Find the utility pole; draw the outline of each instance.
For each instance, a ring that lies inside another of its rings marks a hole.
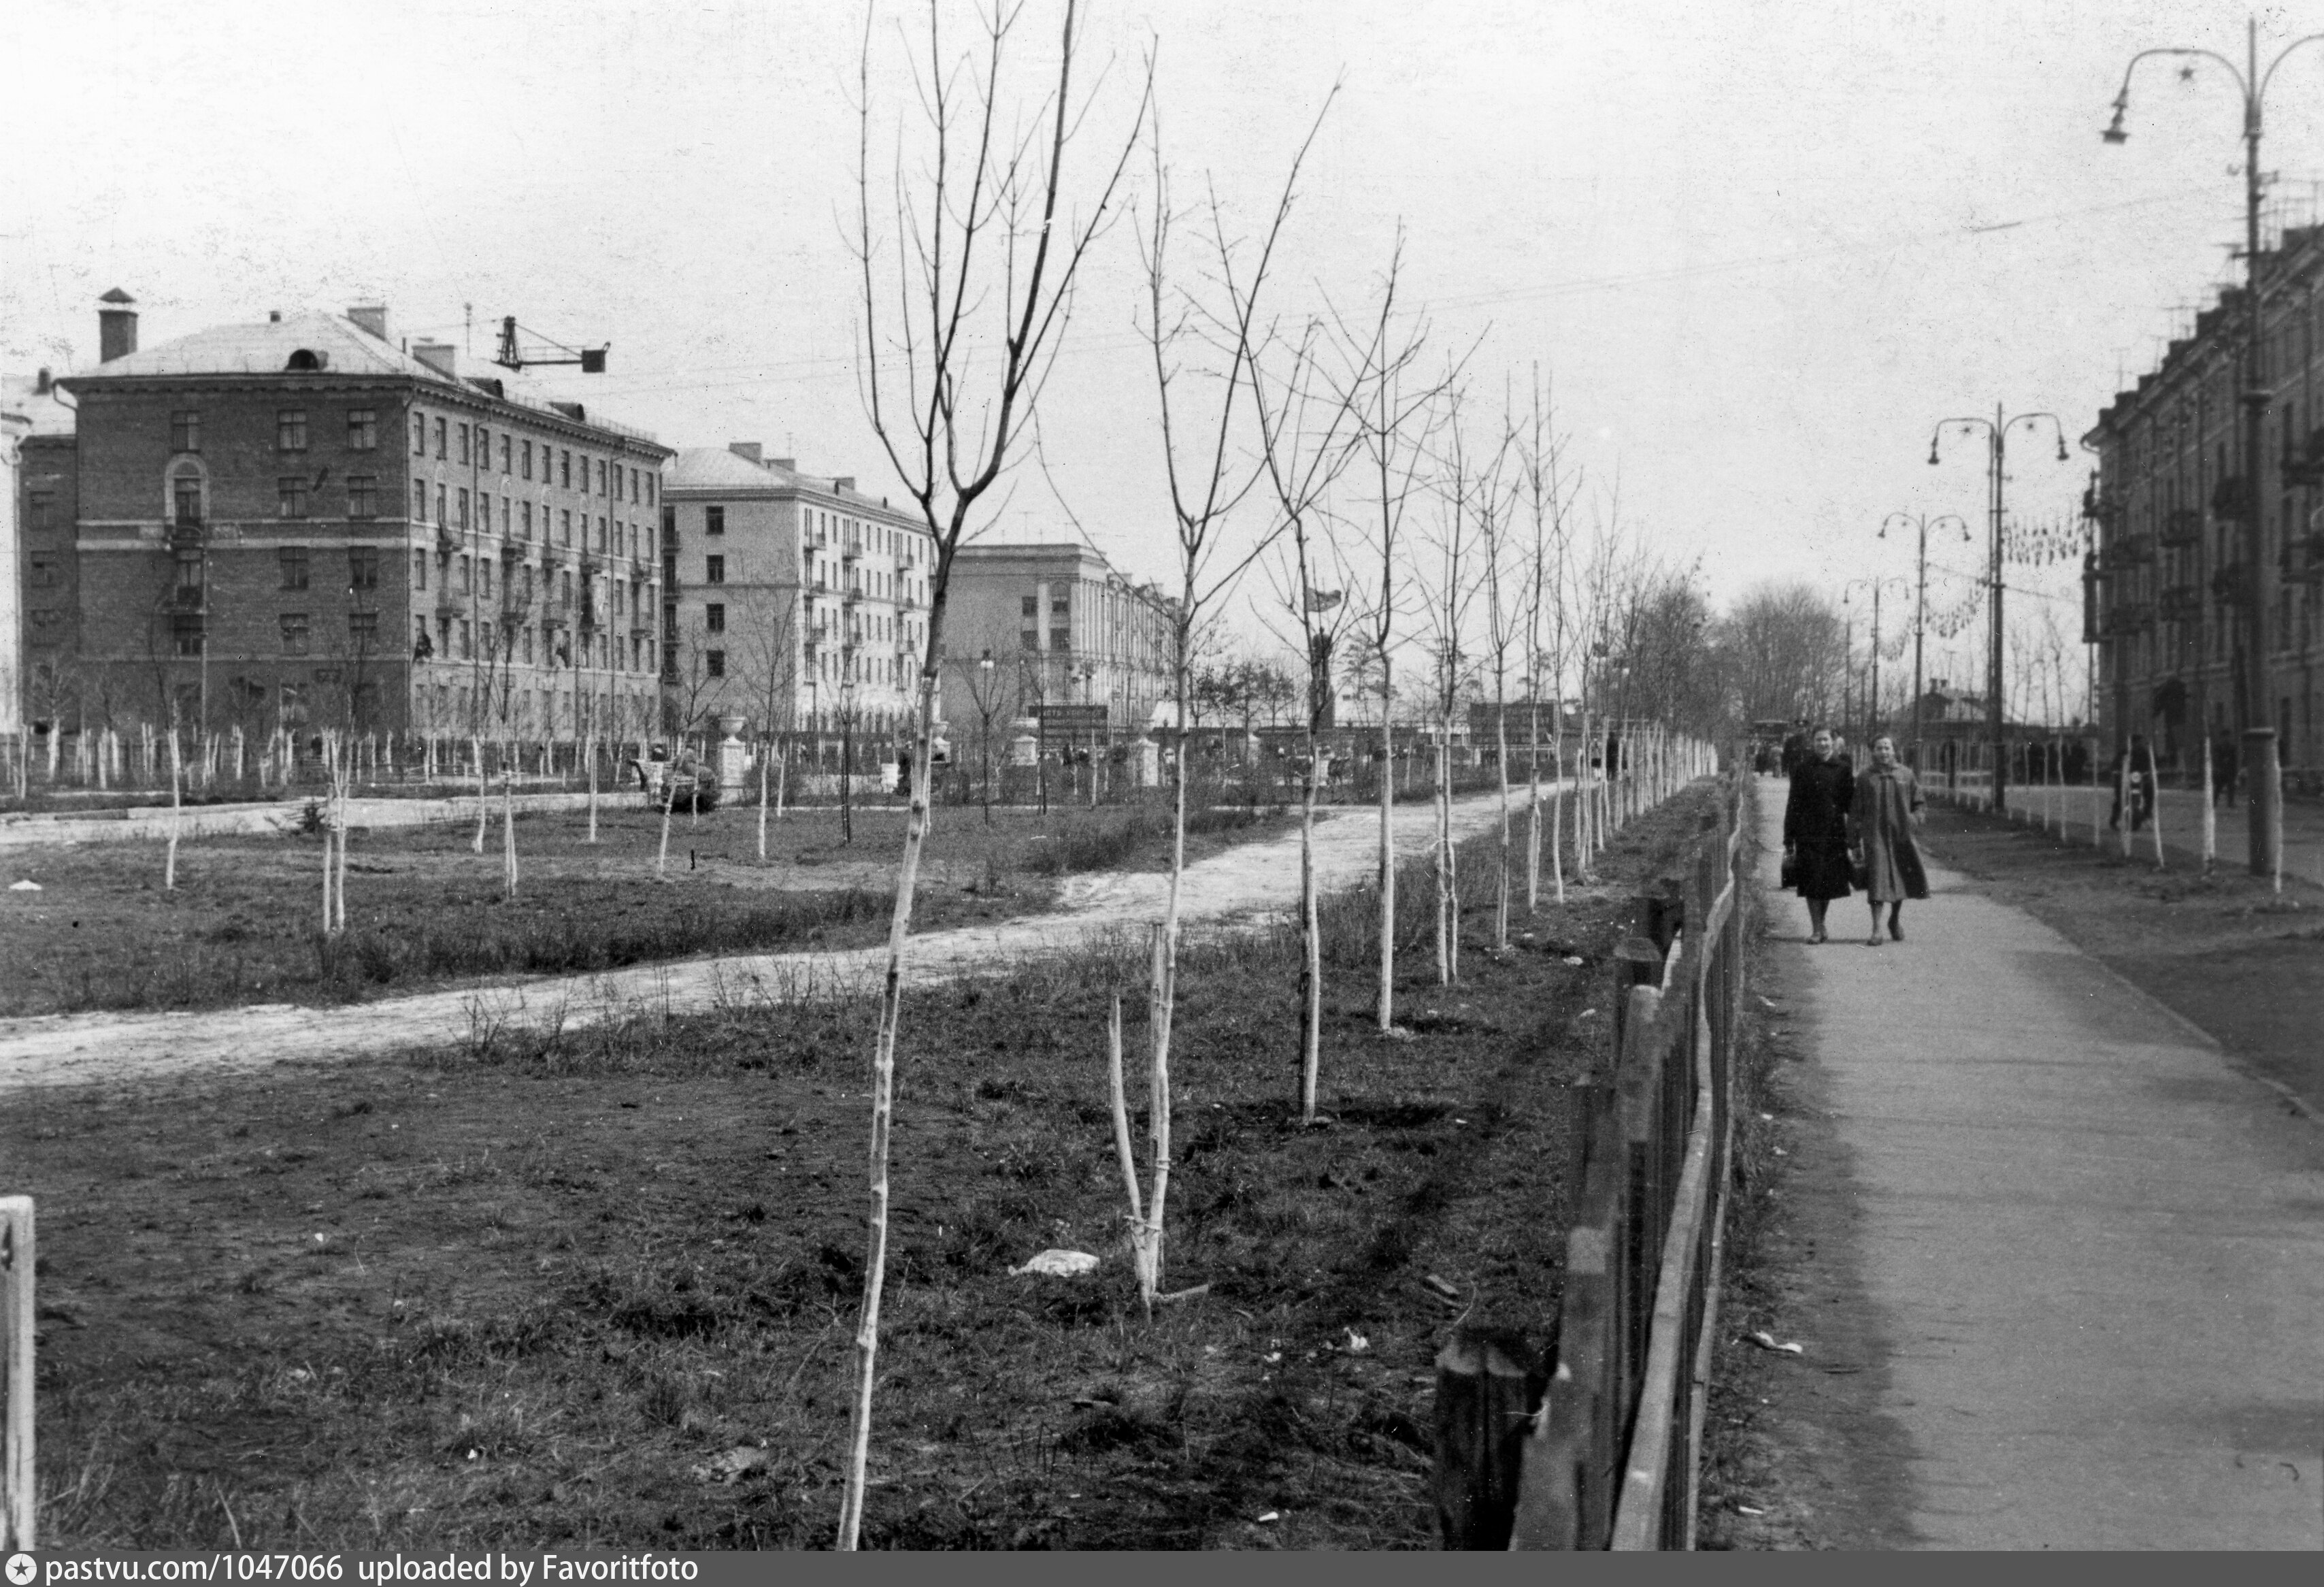
[[[1990,535],[1988,576],[1990,638],[1987,663],[1987,728],[1993,753],[1992,809],[1997,814],[2006,810],[2006,733],[2003,697],[2005,512],[2006,437],[2013,426],[2049,421],[2057,438],[2056,461],[2069,462],[2061,422],[2053,412],[2041,411],[2006,416],[2004,407],[1997,403],[1994,418],[1954,418],[1941,421],[1932,434],[1929,465],[1940,463],[1939,440],[1945,427],[1958,425],[1966,435],[1983,428],[1987,438]]]
[[[1914,643],[1914,674],[1912,712],[1912,753],[1909,763],[1916,772],[1922,770],[1923,671],[1928,531],[1932,526],[1950,522],[1960,526],[1964,542],[1975,538],[1966,522],[1956,514],[1912,515],[1898,511],[1885,519],[1876,538],[1884,539],[1892,521],[1915,525],[1917,535]]]

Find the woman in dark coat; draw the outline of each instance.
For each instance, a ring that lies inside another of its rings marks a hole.
[[[1837,758],[1835,735],[1827,727],[1813,734],[1810,756],[1793,772],[1784,817],[1784,859],[1793,870],[1794,888],[1808,905],[1813,943],[1827,942],[1825,918],[1830,900],[1851,895],[1848,821],[1854,799],[1854,776],[1849,766]]]
[[[1855,779],[1850,823],[1852,842],[1860,845],[1865,865],[1865,889],[1873,917],[1868,946],[1881,946],[1880,912],[1883,903],[1888,906],[1888,934],[1902,942],[1901,907],[1905,899],[1921,900],[1929,896],[1925,872],[1913,834],[1923,820],[1924,800],[1913,771],[1897,761],[1893,739],[1883,734],[1873,741],[1874,767]]]

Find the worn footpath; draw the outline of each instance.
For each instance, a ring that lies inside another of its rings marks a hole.
[[[2310,1549],[2324,1546],[2324,1132],[2282,1093],[2236,1068],[2209,1039],[2027,914],[1978,893],[1956,872],[1932,866],[1934,898],[1905,908],[1906,942],[1864,946],[1864,907],[1855,899],[1833,907],[1833,943],[1804,943],[1804,913],[1794,899],[1772,896],[1781,791],[1765,796],[1774,982],[1788,994],[1801,1063],[1785,1087],[1812,1112],[1796,1137],[1803,1160],[1789,1181],[1793,1229],[1814,1232],[1812,1246],[1792,1253],[1794,1315],[1782,1320],[1783,1338],[1805,1347],[1783,1370],[1797,1370],[1801,1462],[1821,1468],[1821,1490],[1845,1510],[1824,1529],[1849,1547]],[[1817,1491],[1816,1472],[1793,1472],[1794,1487]]]
[[[193,1012],[61,1015],[0,1020],[0,1088],[114,1082],[196,1069],[249,1069],[296,1058],[342,1058],[478,1040],[520,1030],[570,1029],[627,1018],[694,1013],[738,1005],[776,1003],[875,987],[885,949],[707,957],[595,975],[517,980],[335,1008],[275,1004]],[[918,982],[962,975],[1073,947],[1161,918],[1168,884],[1167,872],[1099,872],[1067,878],[1053,911],[980,927],[936,931],[908,940],[907,971]],[[1182,884],[1182,918],[1191,926],[1229,927],[1286,908],[1297,899],[1300,841],[1296,828],[1275,839],[1243,844],[1188,866]],[[1370,807],[1325,813],[1315,828],[1315,855],[1321,888],[1346,888],[1374,873],[1377,865],[1378,818]],[[1419,800],[1397,807],[1399,853],[1425,853],[1434,838],[1434,806]],[[1498,794],[1457,798],[1452,814],[1456,839],[1489,829],[1497,820]],[[1521,812],[1523,789],[1511,797]]]

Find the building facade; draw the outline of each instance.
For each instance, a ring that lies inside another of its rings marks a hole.
[[[672,457],[664,472],[661,535],[664,637],[661,678],[666,720],[674,731],[698,732],[718,715],[742,715],[752,732],[838,731],[847,721],[869,736],[908,730],[927,641],[934,541],[918,521],[856,489],[854,478],[805,475],[791,458],[763,458],[758,443],[736,442],[724,448],[687,449]]]
[[[0,453],[5,453],[8,489],[0,503],[0,538],[10,549],[0,563],[0,580],[9,581],[0,603],[0,672],[6,674],[8,702],[0,705],[0,714],[14,724],[0,731],[45,733],[73,706],[74,696],[69,661],[77,635],[78,562],[71,547],[76,495],[74,413],[58,393],[49,370],[28,377],[0,376]]]
[[[78,406],[69,487],[57,480],[56,510],[71,527],[71,632],[58,647],[84,721],[198,724],[208,730],[324,727],[543,742],[653,731],[660,656],[660,562],[653,547],[664,447],[649,437],[527,391],[513,374],[461,376],[448,346],[392,343],[383,307],[271,317],[267,323],[216,328],[140,352],[134,305],[115,292],[100,310],[102,363],[59,381]]]
[[[963,715],[982,702],[975,715],[1004,721],[1028,717],[1043,707],[1102,708],[1110,734],[1142,734],[1155,723],[1157,709],[1171,699],[1175,604],[1155,588],[1126,579],[1098,552],[1084,545],[986,543],[964,546],[955,558],[948,586],[944,665],[956,731],[974,729]]]
[[[2282,765],[2298,778],[2324,776],[2324,698],[2319,698],[2319,598],[2324,596],[2324,227],[2291,228],[2260,260],[2262,378],[2270,399],[2256,491],[2245,477],[2238,409],[2246,318],[2239,287],[2198,315],[2190,335],[2172,342],[2159,365],[2107,405],[2083,442],[2098,456],[2098,470],[2083,503],[2095,540],[2085,574],[2085,640],[2098,646],[2098,711],[2109,739],[2146,734],[2164,766],[2199,776],[2203,742],[2256,722],[2274,724]],[[2279,581],[2268,626],[2265,698],[2249,700],[2246,654],[2250,634],[2245,524],[2255,512]]]

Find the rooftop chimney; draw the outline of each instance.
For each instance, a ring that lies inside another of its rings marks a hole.
[[[388,339],[386,305],[378,303],[353,305],[346,309],[346,318],[362,330],[383,342]]]
[[[268,317],[269,324],[279,324],[281,319],[281,310],[270,310]]]
[[[729,443],[729,449],[732,454],[755,464],[762,463],[761,444],[754,441],[734,441]]]
[[[797,460],[793,457],[778,457],[771,460],[775,467],[790,472],[797,472]]]
[[[100,298],[100,362],[109,362],[137,351],[137,315],[134,306],[135,300],[116,286]]]
[[[53,384],[51,370],[46,366],[42,366],[37,371],[35,394],[45,396],[51,392]]]
[[[410,351],[412,355],[448,379],[456,379],[456,350],[451,344],[430,341],[420,341],[411,345]]]

